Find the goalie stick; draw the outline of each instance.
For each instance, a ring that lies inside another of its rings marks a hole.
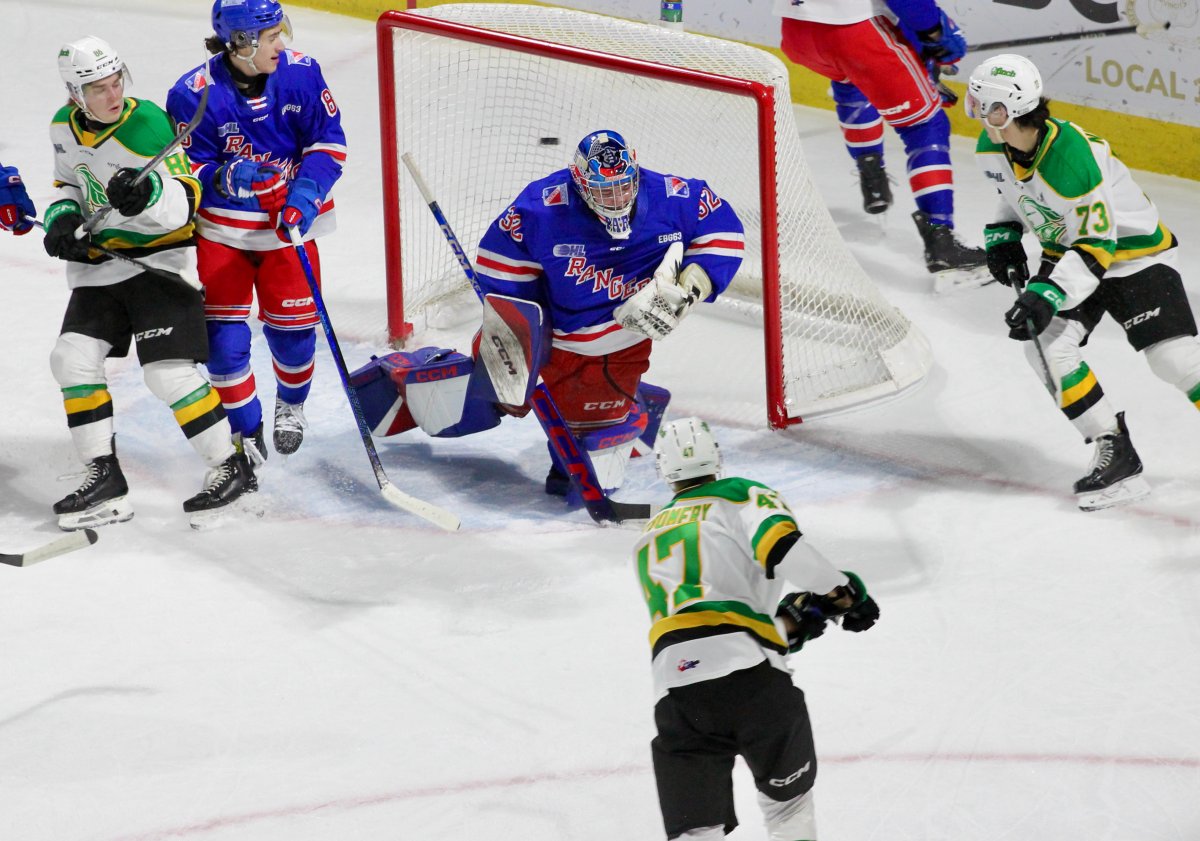
[[[312,295],[317,312],[358,427],[364,448],[370,461],[381,493],[386,501],[397,507],[415,514],[448,531],[457,531],[460,526],[460,519],[451,512],[407,494],[395,487],[386,475],[371,436],[371,430],[366,420],[356,391],[350,383],[350,376],[301,237],[297,228],[291,226],[288,230],[294,250],[301,264]]]
[[[63,554],[94,544],[99,537],[93,529],[84,529],[79,531],[74,531],[66,535],[27,552],[16,554],[0,553],[0,563],[18,567],[26,567]]]
[[[444,235],[465,275],[478,296],[482,299],[483,295],[474,270],[470,261],[418,168],[410,152],[402,154],[402,160],[416,184],[418,189]]]
[[[539,384],[532,393],[530,403],[555,453],[566,470],[573,487],[579,494],[587,511],[594,521],[598,523],[650,519],[654,508],[648,504],[620,502],[609,498],[597,482],[594,468],[586,451],[580,449],[576,438],[570,431],[556,406],[543,385]]]
[[[178,149],[196,129],[204,116],[211,84],[207,80],[201,92],[197,109],[191,120],[160,153],[150,160],[137,174],[130,186],[136,186],[143,182],[159,164]],[[75,232],[76,239],[82,239],[85,234],[92,232],[113,208],[110,204],[104,204],[90,214]]]

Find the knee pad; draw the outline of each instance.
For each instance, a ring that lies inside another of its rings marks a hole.
[[[146,364],[143,368],[144,381],[151,392],[168,406],[172,406],[180,400],[199,389],[210,385],[197,370],[195,363],[187,360],[164,360]]]
[[[776,801],[759,792],[757,796],[767,827],[769,841],[813,841],[817,838],[815,820],[815,813],[812,789],[803,794],[784,802]]]
[[[67,388],[81,385],[102,384],[106,383],[104,363],[111,346],[108,342],[76,333],[64,333],[59,336],[51,353],[50,360],[51,371],[60,387]]]
[[[1194,336],[1180,336],[1156,343],[1145,349],[1144,354],[1153,373],[1162,380],[1178,388],[1190,397],[1200,386],[1200,339]]]
[[[283,330],[268,324],[263,324],[263,331],[273,358],[280,363],[287,366],[302,366],[312,362],[315,355],[316,341],[316,330],[312,327],[294,330]]]
[[[206,322],[210,356],[206,366],[212,374],[232,374],[249,368],[250,360],[251,332],[245,321],[219,321],[211,320]]]

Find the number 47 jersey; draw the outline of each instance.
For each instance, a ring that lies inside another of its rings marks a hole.
[[[662,697],[670,688],[713,679],[768,661],[785,672],[786,635],[774,616],[786,580],[797,589],[824,594],[847,582],[847,577],[804,541],[790,510],[775,490],[756,482],[732,476],[682,491],[647,524],[634,550],[636,567],[652,623],[649,636],[656,697]]]

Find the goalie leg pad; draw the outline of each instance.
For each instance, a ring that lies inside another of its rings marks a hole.
[[[367,365],[353,372],[350,380],[362,405],[366,419],[374,434],[383,437],[397,434],[418,426],[432,437],[460,437],[492,428],[499,424],[501,415],[492,402],[478,398],[472,391],[474,361],[451,349],[427,347],[411,352],[396,352],[381,358],[373,357]]]
[[[630,455],[636,442],[645,435],[649,416],[636,404],[624,422],[588,431],[583,435],[580,442],[590,459],[597,483],[607,495],[622,485]]]
[[[634,444],[634,453],[640,456],[647,455],[652,452],[658,431],[671,398],[669,390],[642,381],[639,385],[635,394],[639,406],[647,417],[645,430]]]

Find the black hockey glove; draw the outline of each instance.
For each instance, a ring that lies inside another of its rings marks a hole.
[[[72,201],[65,201],[54,204],[46,211],[44,223],[45,227],[44,248],[50,256],[63,260],[86,263],[94,262],[89,256],[90,234],[76,240],[75,232],[85,220],[76,203]]]
[[[133,183],[139,174],[139,170],[131,168],[121,168],[110,180],[106,189],[108,200],[114,209],[126,217],[134,217],[141,213],[162,195],[162,180],[156,172],[150,172],[147,178],[136,185]]]
[[[788,653],[795,653],[801,650],[805,643],[820,636],[824,633],[827,618],[818,606],[819,597],[809,592],[793,592],[784,596],[777,609],[776,616],[783,618],[787,631]]]
[[[850,581],[820,599],[823,611],[829,616],[841,616],[842,629],[857,633],[871,628],[879,618],[880,612],[878,605],[868,593],[865,584],[857,574],[843,570]]]
[[[1060,288],[1047,278],[1040,276],[1034,278],[1027,288],[1017,299],[1016,304],[1005,313],[1005,322],[1010,327],[1009,336],[1013,340],[1028,341],[1041,334],[1049,325],[1065,298],[1064,294]]]
[[[984,238],[987,256],[988,269],[995,280],[1003,285],[1012,286],[1014,278],[1023,287],[1030,277],[1027,257],[1021,242],[1024,231],[1023,226],[1018,222],[1009,221],[986,224],[984,228]]]

